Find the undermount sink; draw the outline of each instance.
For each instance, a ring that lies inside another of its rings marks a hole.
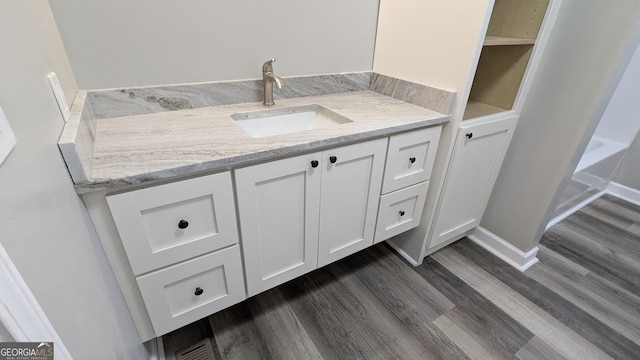
[[[353,121],[319,105],[315,104],[301,106],[291,107],[231,114],[231,117],[239,126],[253,138],[262,138],[277,135],[293,133],[301,131],[313,129],[326,128],[346,123]]]

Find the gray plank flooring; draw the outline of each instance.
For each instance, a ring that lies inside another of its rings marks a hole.
[[[541,240],[538,263],[524,273],[516,271],[466,238],[428,257],[421,266],[414,267],[406,263],[383,243],[251,298],[237,305],[164,336],[165,352],[170,360],[174,351],[204,338],[211,339],[216,359],[579,359],[640,359],[640,207],[610,196],[605,195],[547,231]]]

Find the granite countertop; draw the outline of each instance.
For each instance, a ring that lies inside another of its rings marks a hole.
[[[146,182],[196,174],[208,171],[212,172],[283,157],[381,137],[409,130],[442,124],[448,121],[451,116],[368,90],[313,96],[276,100],[275,107],[266,107],[260,102],[213,106],[190,109],[108,118],[94,119],[91,131],[83,136],[93,136],[90,158],[81,160],[90,165],[86,179],[74,178],[76,190],[79,194]],[[240,127],[230,116],[235,113],[270,110],[310,104],[317,104],[347,118],[353,122],[261,138],[253,138]],[[61,137],[60,146],[71,173],[73,162],[87,156],[78,145],[82,133],[75,131],[72,135],[75,154],[70,154],[63,146],[65,136]]]

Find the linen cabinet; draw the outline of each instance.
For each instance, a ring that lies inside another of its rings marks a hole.
[[[420,228],[391,237],[390,242],[409,262],[419,265],[426,256],[459,239],[479,225],[516,127],[520,112],[535,74],[562,0],[480,0],[471,2],[437,0],[396,2],[392,0],[381,0],[373,71],[384,75],[420,84],[428,84],[456,91],[457,97],[452,120],[443,130]]]
[[[522,101],[526,95],[528,83],[534,72],[529,63],[549,6],[549,0],[496,0],[494,3],[469,96],[460,125],[455,136],[453,149],[429,238],[426,245],[428,251],[439,248],[444,244],[457,240],[479,225],[506,154],[518,120],[517,103]]]
[[[455,147],[447,177],[441,197],[441,205],[437,212],[433,233],[429,247],[435,247],[457,237],[478,226],[485,209],[512,136],[517,122],[517,116],[513,115],[507,117],[474,123],[466,122],[459,128],[455,143]]]

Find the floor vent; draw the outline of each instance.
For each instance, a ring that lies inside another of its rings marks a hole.
[[[206,338],[194,344],[180,350],[176,351],[176,360],[215,360],[215,358],[211,344],[210,338]]]

